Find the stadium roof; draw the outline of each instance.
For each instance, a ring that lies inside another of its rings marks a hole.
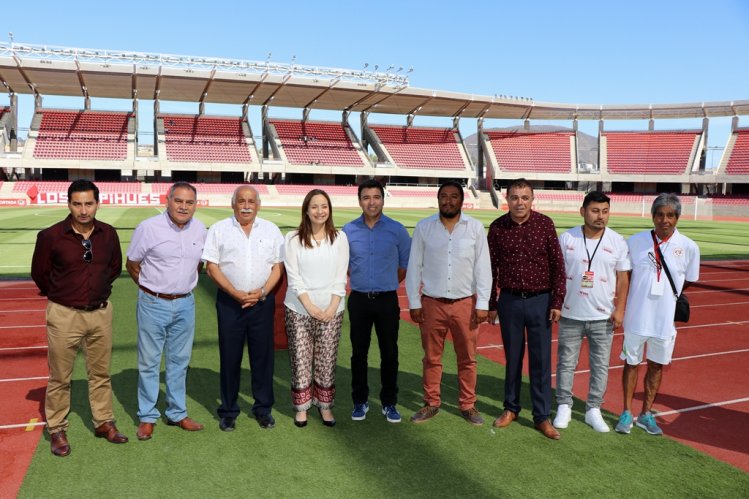
[[[749,115],[749,100],[671,104],[618,105],[614,104],[592,105],[537,102],[530,99],[501,96],[488,96],[409,87],[407,76],[390,68],[384,72],[314,67],[291,64],[213,58],[43,46],[0,42],[0,82],[8,93],[196,102],[302,108],[407,115],[500,119],[567,120],[618,120],[696,118]]]

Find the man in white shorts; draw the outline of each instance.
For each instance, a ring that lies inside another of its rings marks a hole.
[[[700,252],[695,242],[680,233],[676,228],[681,212],[681,203],[676,194],[659,194],[652,204],[651,211],[654,229],[641,232],[628,238],[632,271],[624,321],[624,342],[620,358],[625,361],[623,373],[624,409],[615,428],[617,432],[628,434],[634,424],[631,408],[637,379],[638,364],[642,361],[644,350],[647,350],[647,371],[644,381],[644,397],[642,411],[636,422],[637,426],[645,430],[652,435],[663,435],[650,410],[661,383],[663,366],[670,363],[676,338],[674,319],[676,298],[662,264],[667,264],[678,294],[699,279]],[[661,261],[661,253],[665,262]]]
[[[577,365],[581,346],[584,336],[588,338],[590,378],[585,417],[585,422],[598,432],[609,432],[610,428],[602,417],[600,409],[607,386],[610,355],[614,329],[619,328],[623,320],[631,266],[627,243],[621,235],[607,227],[610,207],[610,198],[600,191],[592,191],[585,196],[580,212],[584,220],[584,225],[574,227],[562,234],[559,239],[564,259],[567,282],[567,293],[562,307],[559,325],[556,387],[557,413],[552,425],[557,428],[567,428],[572,416],[574,371]]]

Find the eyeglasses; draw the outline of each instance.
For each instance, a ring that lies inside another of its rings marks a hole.
[[[93,258],[92,249],[92,243],[90,239],[85,239],[81,241],[81,243],[84,249],[83,258],[84,262],[91,263]]]

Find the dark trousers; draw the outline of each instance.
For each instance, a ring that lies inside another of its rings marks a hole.
[[[369,389],[367,380],[368,362],[368,354],[371,338],[371,330],[374,325],[381,356],[380,371],[381,383],[380,400],[383,405],[396,405],[398,392],[397,379],[399,365],[398,360],[398,337],[400,314],[397,292],[387,292],[370,298],[367,293],[352,291],[348,301],[348,309],[350,324],[350,336],[352,347],[351,365],[352,381],[352,397],[354,404],[368,401]]]
[[[522,369],[526,338],[528,346],[532,409],[534,423],[539,423],[549,418],[552,400],[551,389],[551,324],[549,320],[550,306],[550,292],[528,298],[524,298],[506,293],[501,293],[497,305],[506,360],[506,370],[504,408],[518,414],[521,410],[520,399],[520,392],[522,380]]]
[[[239,413],[238,399],[243,351],[246,342],[248,348],[251,374],[251,385],[254,402],[252,409],[253,415],[262,416],[270,413],[274,402],[273,381],[274,359],[274,316],[275,302],[273,294],[269,294],[266,299],[249,308],[242,309],[238,302],[222,291],[218,289],[216,304],[218,323],[218,331],[220,362],[220,380],[221,404],[217,412],[220,417],[237,417]]]

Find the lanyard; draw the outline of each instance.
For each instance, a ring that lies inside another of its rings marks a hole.
[[[658,242],[656,238],[655,231],[651,231],[651,235],[653,240],[654,246],[652,255],[653,255],[652,261],[653,260],[656,267],[657,281],[660,282],[660,277],[663,266],[660,256],[661,252],[658,250],[659,246],[667,242],[670,238],[670,236]]]
[[[600,245],[605,233],[605,228],[598,241],[592,255],[591,256],[588,250],[584,230],[584,226],[581,226],[581,231],[583,236],[585,252],[588,257],[588,272],[590,272],[593,259]]]

